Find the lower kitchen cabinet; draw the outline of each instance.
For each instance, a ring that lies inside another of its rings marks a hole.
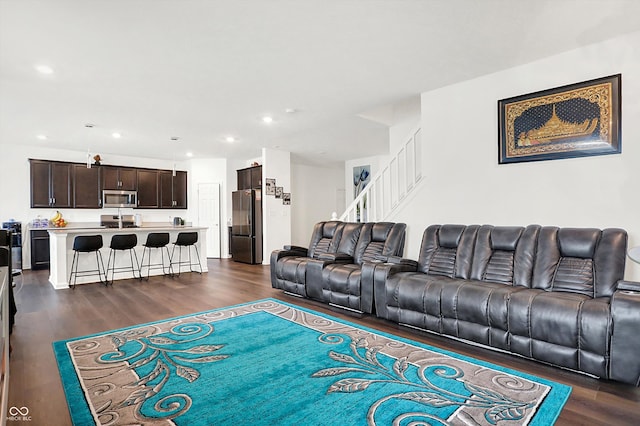
[[[47,230],[39,229],[32,229],[30,232],[31,258],[31,270],[49,269],[50,263],[50,257],[49,234]]]

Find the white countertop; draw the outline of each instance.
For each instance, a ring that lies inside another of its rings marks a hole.
[[[45,228],[32,228],[35,229],[39,229],[46,230],[50,233],[59,234],[95,232],[103,233],[128,232],[166,231],[178,231],[199,230],[206,229],[206,227],[184,225],[176,226],[168,224],[152,224],[146,225],[144,224],[138,227],[133,227],[113,228],[96,225],[76,225],[70,224],[65,227],[57,228],[53,227]]]

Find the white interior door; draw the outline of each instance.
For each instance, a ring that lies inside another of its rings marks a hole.
[[[220,184],[216,183],[202,183],[198,185],[198,225],[207,228],[206,240],[207,246],[207,258],[220,258],[221,254],[220,212]]]

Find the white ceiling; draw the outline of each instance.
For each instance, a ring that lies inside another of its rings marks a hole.
[[[312,164],[334,164],[349,159],[388,151],[388,124],[393,122],[394,106],[417,98],[420,93],[640,29],[640,0],[122,0],[0,0],[0,143],[44,146],[102,153],[166,159],[182,158],[190,150],[195,158],[222,157],[245,159],[260,156],[262,146],[291,151],[294,161]],[[40,75],[33,66],[45,63],[54,69],[53,75]],[[270,126],[260,122],[263,114],[271,114],[275,121]],[[238,138],[234,144],[224,141],[229,134]],[[123,135],[118,141],[109,135],[116,130]],[[47,134],[47,141],[37,140],[37,134]],[[286,108],[298,109],[296,113],[285,113]],[[84,127],[87,122],[96,125],[91,130]]]

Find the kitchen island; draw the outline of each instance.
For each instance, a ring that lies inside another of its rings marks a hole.
[[[152,224],[129,228],[109,228],[102,226],[75,226],[71,225],[63,228],[49,228],[50,244],[50,273],[49,280],[54,289],[62,289],[69,288],[69,279],[74,252],[73,247],[74,237],[81,235],[101,235],[103,239],[103,247],[101,251],[105,268],[109,257],[111,236],[118,234],[136,234],[138,242],[135,251],[139,262],[141,259],[143,250],[148,234],[154,232],[168,232],[170,236],[170,242],[167,246],[171,254],[173,248],[173,244],[179,232],[190,232],[194,231],[198,233],[198,240],[196,244],[200,258],[200,265],[202,272],[207,272],[206,254],[206,232],[207,228],[194,226],[177,226],[158,224]],[[96,269],[96,259],[94,253],[86,254],[80,256],[78,271],[92,269]],[[130,256],[125,252],[119,251],[116,257],[116,268],[130,265]],[[82,284],[101,281],[96,272],[96,276],[79,276],[75,284]],[[133,278],[131,271],[122,271],[116,271],[114,280]],[[154,249],[151,253],[151,263],[159,263],[161,258],[159,251]],[[162,275],[162,269],[152,269],[149,275]],[[183,248],[182,260],[188,259],[186,249],[196,251],[192,248]],[[146,277],[147,254],[145,257],[143,272]],[[192,260],[197,263],[197,257],[192,252]],[[184,264],[181,271],[185,270]],[[198,270],[196,265],[193,270]],[[178,248],[175,255],[178,256]]]

